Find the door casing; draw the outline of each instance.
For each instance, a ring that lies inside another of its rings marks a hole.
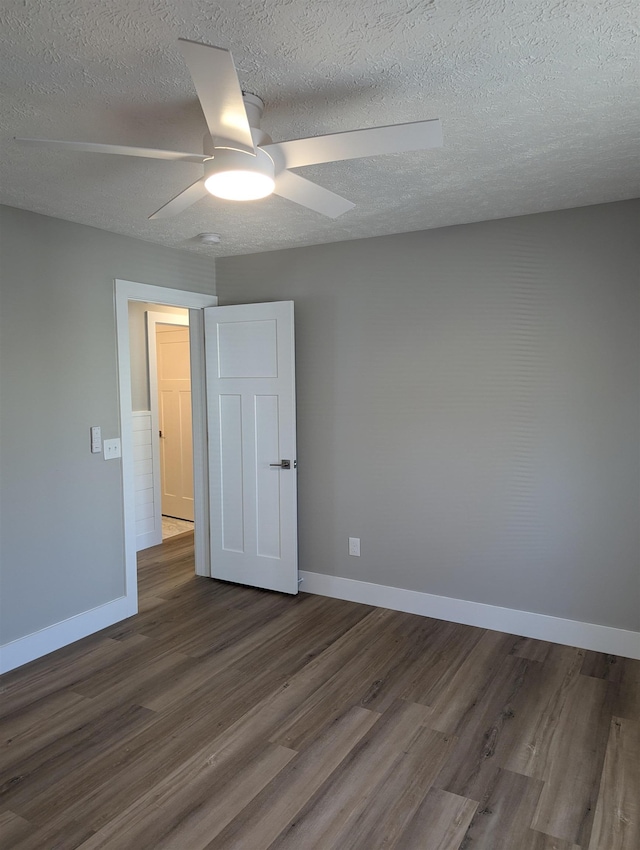
[[[115,279],[115,307],[120,415],[120,432],[122,444],[122,473],[126,617],[138,612],[136,532],[131,387],[128,301],[140,301],[189,309],[192,388],[195,537],[195,574],[210,576],[209,522],[208,495],[206,473],[208,466],[204,369],[204,327],[202,307],[217,306],[218,300],[216,296],[124,280]]]

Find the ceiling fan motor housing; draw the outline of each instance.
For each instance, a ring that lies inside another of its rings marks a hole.
[[[251,129],[259,128],[264,108],[264,102],[259,96],[249,92],[243,91],[242,96],[249,125]]]

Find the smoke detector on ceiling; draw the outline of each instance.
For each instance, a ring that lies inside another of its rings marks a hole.
[[[211,232],[204,232],[197,235],[197,240],[203,244],[210,245],[219,243],[221,241],[221,237],[219,234]]]

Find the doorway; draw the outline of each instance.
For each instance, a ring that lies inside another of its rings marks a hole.
[[[116,312],[121,423],[126,592],[127,617],[137,612],[137,569],[135,543],[135,496],[132,452],[133,438],[127,309],[130,301],[142,301],[189,308],[194,460],[195,573],[199,575],[294,594],[298,593],[296,448],[295,420],[294,302],[287,301],[217,307],[215,297],[116,280]],[[205,356],[205,325],[209,342]]]
[[[134,439],[134,422],[132,400],[131,356],[129,332],[129,302],[143,302],[170,307],[186,308],[189,312],[193,430],[193,472],[195,533],[194,538],[196,575],[210,576],[209,527],[209,505],[206,472],[208,461],[206,434],[204,367],[204,333],[202,308],[217,305],[217,296],[173,289],[130,281],[116,279],[115,285],[116,329],[118,356],[118,374],[120,401],[120,428],[122,447],[123,508],[126,616],[131,616],[138,611],[135,494],[135,472],[133,459]]]

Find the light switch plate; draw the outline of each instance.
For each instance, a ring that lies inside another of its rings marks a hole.
[[[112,439],[104,440],[103,444],[104,458],[106,460],[113,459],[121,457],[121,443],[120,438],[114,438]]]

